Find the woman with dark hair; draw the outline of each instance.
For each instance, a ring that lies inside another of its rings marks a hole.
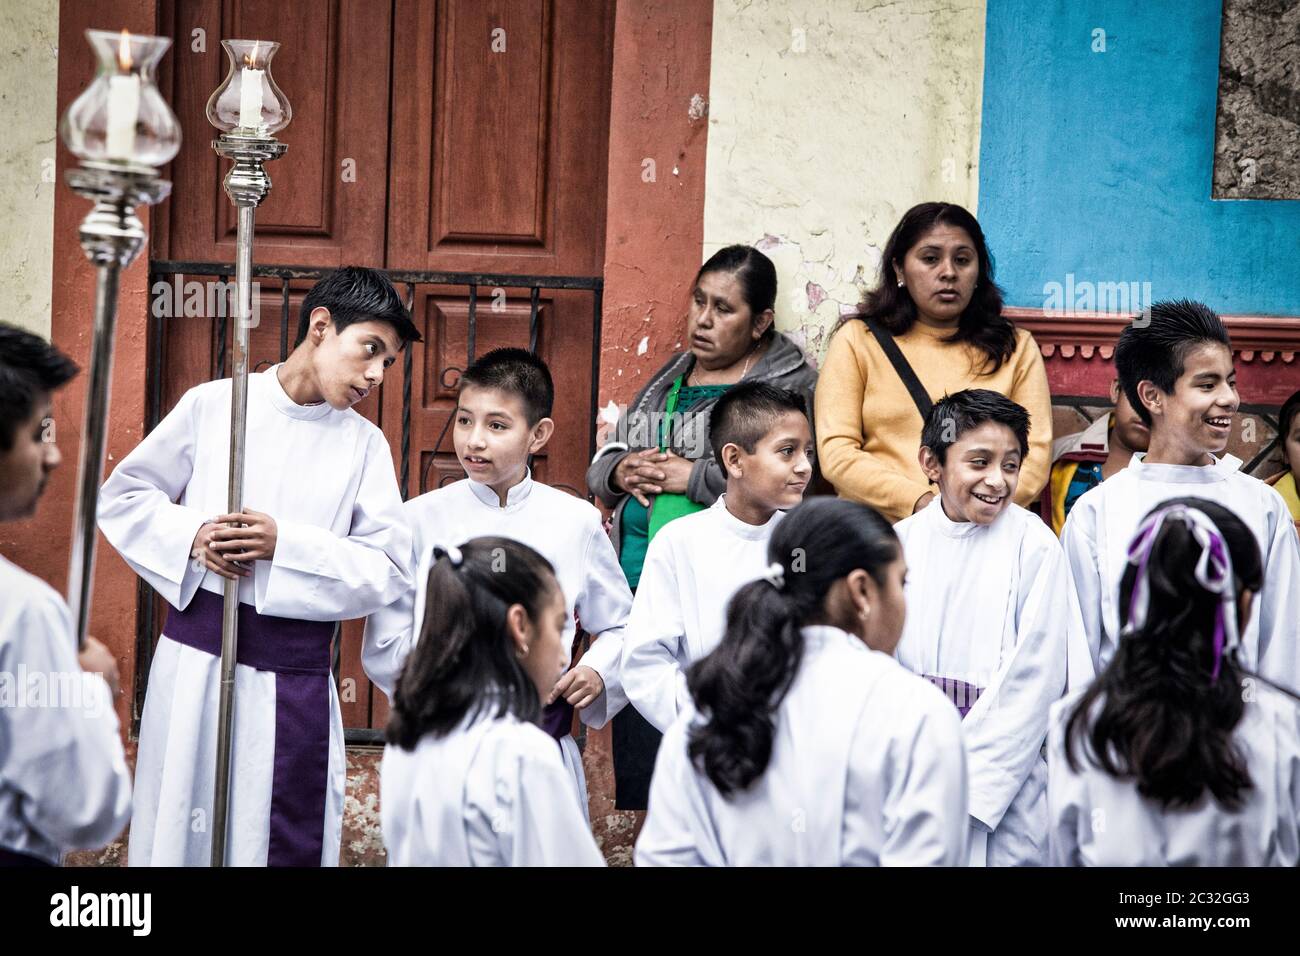
[[[1131,544],[1120,591],[1123,632],[1113,659],[1093,684],[1053,705],[1048,742],[1049,852],[1053,865],[1152,866],[1219,866],[1298,865],[1300,855],[1300,705],[1243,668],[1238,662],[1239,640],[1265,576],[1254,534],[1229,510],[1204,498],[1186,497],[1163,502],[1146,516]]]
[[[381,820],[390,865],[488,866],[493,865],[603,865],[554,739],[538,726],[542,700],[566,668],[569,659],[562,638],[569,612],[550,563],[530,547],[507,538],[479,537],[459,547],[435,548],[420,638],[396,684],[381,771]]]
[[[709,415],[719,397],[741,380],[765,382],[800,394],[811,413],[817,373],[798,346],[773,327],[778,275],[770,259],[752,246],[734,245],[719,250],[702,265],[695,279],[685,331],[690,350],[674,355],[650,380],[624,411],[608,441],[598,452],[587,473],[588,488],[613,512],[611,536],[631,589],[637,588],[650,539],[670,520],[711,506],[726,489],[726,477],[711,453]],[[617,809],[644,810],[659,733],[631,707],[614,717],[612,730]]]
[[[725,637],[713,652],[690,667],[687,682],[692,702],[665,735],[655,768],[646,823],[634,850],[637,865],[959,865],[964,862],[967,821],[966,761],[957,711],[936,687],[900,667],[892,656],[903,628],[905,567],[897,537],[881,515],[857,503],[823,497],[808,500],[791,511],[771,537],[767,575],[739,590],[728,607]]]
[[[933,400],[971,387],[998,391],[1031,412],[1030,451],[1023,463],[1015,502],[1025,507],[1038,498],[1049,474],[1052,433],[1051,403],[1044,364],[1032,336],[1002,315],[1002,295],[993,278],[993,263],[977,219],[959,205],[930,202],[908,209],[892,233],[882,255],[880,285],[867,295],[857,317],[843,321],[837,329],[821,367],[816,415],[819,460],[824,474],[840,496],[869,504],[895,522],[928,505],[938,491],[922,472],[918,460],[920,432]]]

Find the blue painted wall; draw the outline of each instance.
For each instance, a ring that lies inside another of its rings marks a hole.
[[[1043,306],[1045,283],[1088,282],[1150,282],[1152,298],[1198,298],[1222,312],[1300,316],[1300,201],[1211,200],[1221,21],[1221,0],[988,0],[978,211],[1009,306]],[[1106,52],[1092,52],[1094,28],[1106,31]]]

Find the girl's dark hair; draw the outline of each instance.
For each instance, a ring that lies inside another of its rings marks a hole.
[[[456,567],[445,549],[434,548],[435,560],[428,574],[424,616],[419,639],[396,684],[386,740],[410,751],[427,732],[442,736],[458,726],[467,715],[495,706],[495,717],[512,714],[522,721],[535,722],[540,714],[539,692],[516,657],[507,626],[507,611],[515,603],[523,606],[532,620],[537,620],[546,600],[558,586],[551,563],[527,545],[503,537],[479,537],[460,546],[461,563]]]
[[[700,267],[692,287],[697,286],[704,275],[717,272],[734,275],[741,287],[744,299],[755,318],[765,311],[774,308],[777,291],[777,275],[774,264],[766,255],[754,247],[745,245],[730,245],[717,251]],[[771,323],[764,334],[765,339],[775,334],[775,323]]]
[[[688,687],[703,721],[690,730],[689,756],[724,797],[746,790],[765,770],[771,757],[776,712],[799,670],[804,645],[800,628],[824,621],[823,603],[833,584],[859,568],[883,585],[886,569],[900,554],[898,539],[889,523],[870,507],[838,498],[820,497],[807,500],[790,511],[775,529],[768,546],[768,561],[782,565],[784,582],[778,587],[763,578],[743,586],[728,603],[725,634],[717,649],[688,669]]]
[[[1225,653],[1217,679],[1212,679],[1214,664],[1213,639],[1219,596],[1201,587],[1194,572],[1202,550],[1185,521],[1172,516],[1165,520],[1152,543],[1147,565],[1150,598],[1145,627],[1122,635],[1113,660],[1082,696],[1066,723],[1066,758],[1076,772],[1080,766],[1076,747],[1094,764],[1116,779],[1135,779],[1139,793],[1167,808],[1193,806],[1208,789],[1226,810],[1238,809],[1252,783],[1244,757],[1232,737],[1244,711],[1241,670],[1231,655]],[[1250,530],[1229,510],[1204,498],[1186,497],[1163,502],[1147,515],[1176,504],[1200,510],[1220,529],[1233,567],[1234,614],[1243,590],[1260,591],[1264,573],[1257,544]],[[1126,626],[1138,568],[1130,563],[1121,582],[1121,623]]]
[[[859,307],[858,319],[873,319],[895,336],[903,335],[910,330],[917,319],[916,305],[909,291],[896,283],[894,263],[902,264],[908,252],[935,226],[947,225],[962,229],[968,233],[977,253],[979,268],[977,284],[970,302],[959,318],[957,329],[948,342],[970,342],[986,356],[985,370],[991,375],[1013,356],[1016,346],[1016,330],[1013,322],[1002,314],[1003,304],[1002,292],[994,280],[994,265],[977,219],[962,206],[946,203],[928,202],[914,206],[905,213],[890,236],[883,251],[879,285],[868,293]]]

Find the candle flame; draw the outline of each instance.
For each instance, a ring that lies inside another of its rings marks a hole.
[[[123,72],[129,72],[133,63],[130,53],[130,48],[129,44],[130,36],[127,30],[123,28],[120,39],[118,55],[119,65]]]
[[[245,66],[248,68],[252,68],[256,66],[259,41],[255,40],[254,46],[250,52],[245,55]]]

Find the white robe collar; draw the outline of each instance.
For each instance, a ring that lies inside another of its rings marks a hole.
[[[531,469],[526,469],[523,479],[507,490],[507,499],[504,509],[500,504],[498,493],[488,485],[467,477],[469,488],[479,501],[495,510],[502,510],[509,511],[522,506],[531,493],[534,483],[531,477]]]
[[[837,627],[828,625],[808,625],[801,628],[801,633],[808,648],[817,648],[838,643],[863,651],[871,650],[861,639]]]
[[[299,420],[318,420],[327,416],[335,409],[327,402],[311,405],[302,405],[294,402],[284,389],[278,378],[278,370],[283,363],[271,367],[265,372],[255,376],[249,376],[253,380],[262,379],[266,384],[272,406],[288,417]]]
[[[715,517],[729,532],[741,538],[751,540],[757,540],[765,538],[772,529],[775,522],[779,521],[784,513],[779,511],[773,514],[765,524],[755,526],[742,521],[733,515],[725,506],[725,493],[720,495],[711,507],[716,513]]]
[[[1135,452],[1127,469],[1139,480],[1143,480],[1172,483],[1205,484],[1226,480],[1240,469],[1242,461],[1234,456],[1225,454],[1222,458],[1215,458],[1212,465],[1145,464],[1146,453]]]
[[[989,527],[972,521],[958,522],[949,518],[943,508],[940,496],[936,496],[923,512],[930,512],[929,518],[937,531],[947,537],[954,538],[964,537],[977,533],[982,529]],[[1005,510],[994,520],[1001,520]],[[1009,502],[1006,507],[1012,507]]]

